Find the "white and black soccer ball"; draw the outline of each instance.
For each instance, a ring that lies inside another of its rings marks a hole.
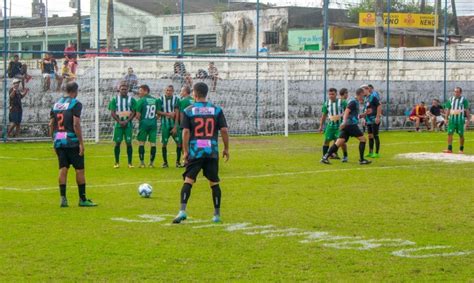
[[[146,183],[142,184],[138,187],[138,192],[141,197],[148,198],[151,196],[153,190],[152,186]]]

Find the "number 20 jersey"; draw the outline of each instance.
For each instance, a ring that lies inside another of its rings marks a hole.
[[[223,112],[221,108],[209,102],[196,102],[184,110],[184,114],[181,121],[181,128],[190,130],[189,151],[188,160],[204,158],[211,158],[218,159],[219,155],[218,144],[218,133],[220,129],[227,127],[227,123]]]

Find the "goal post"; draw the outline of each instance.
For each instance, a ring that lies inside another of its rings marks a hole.
[[[198,82],[205,82],[209,87],[208,100],[223,108],[232,135],[283,135],[288,136],[289,126],[289,90],[289,74],[288,61],[283,59],[211,58],[137,57],[95,57],[94,62],[94,70],[93,93],[88,94],[93,100],[94,105],[88,109],[93,110],[94,123],[90,123],[95,128],[86,130],[91,135],[84,138],[97,143],[112,139],[114,122],[108,109],[108,105],[111,99],[118,94],[118,85],[124,80],[130,67],[138,80],[138,85],[147,84],[151,90],[150,94],[155,97],[160,97],[164,94],[164,90],[168,85],[173,85],[175,90],[174,94],[179,96],[182,85],[191,85]],[[132,91],[128,94],[138,100],[137,91]]]

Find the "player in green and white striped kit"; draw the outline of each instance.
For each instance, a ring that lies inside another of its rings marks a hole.
[[[162,168],[169,168],[167,157],[167,146],[170,136],[174,140],[177,146],[176,152],[177,154],[176,167],[181,168],[182,166],[180,162],[182,147],[181,137],[178,132],[179,118],[179,100],[178,96],[174,95],[174,89],[173,85],[169,85],[166,89],[165,94],[159,100],[161,107],[160,111],[158,111],[158,115],[161,116],[161,135],[162,151],[163,163]]]
[[[127,146],[128,166],[129,168],[133,168],[132,161],[132,138],[133,128],[132,121],[136,113],[135,109],[136,105],[136,102],[134,98],[128,96],[128,87],[125,83],[120,86],[120,94],[112,98],[110,102],[108,107],[111,112],[112,118],[116,121],[114,129],[114,134],[113,139],[115,143],[114,151],[115,157],[115,163],[114,168],[119,168],[119,164],[120,150],[121,143],[125,136],[125,141]]]
[[[448,153],[452,153],[452,146],[453,136],[454,132],[457,132],[460,138],[460,148],[459,153],[462,154],[464,150],[464,130],[465,124],[468,124],[470,119],[469,103],[467,99],[462,95],[462,90],[459,86],[454,89],[454,95],[446,104],[446,120],[448,124],[448,149],[442,152]]]
[[[344,111],[347,106],[347,102],[345,100],[337,98],[337,90],[334,88],[330,88],[328,95],[328,100],[324,102],[322,110],[322,119],[321,117],[319,132],[323,132],[323,127],[327,118],[329,117],[329,121],[324,130],[325,138],[323,146],[323,156],[328,152],[330,141],[336,141],[339,137],[339,128],[342,122]],[[342,147],[344,156],[343,157],[342,162],[348,162],[347,149],[345,144]]]

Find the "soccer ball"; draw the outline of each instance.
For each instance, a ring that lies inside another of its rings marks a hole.
[[[141,197],[148,198],[151,196],[152,192],[152,186],[146,183],[142,184],[138,187],[138,192]]]

